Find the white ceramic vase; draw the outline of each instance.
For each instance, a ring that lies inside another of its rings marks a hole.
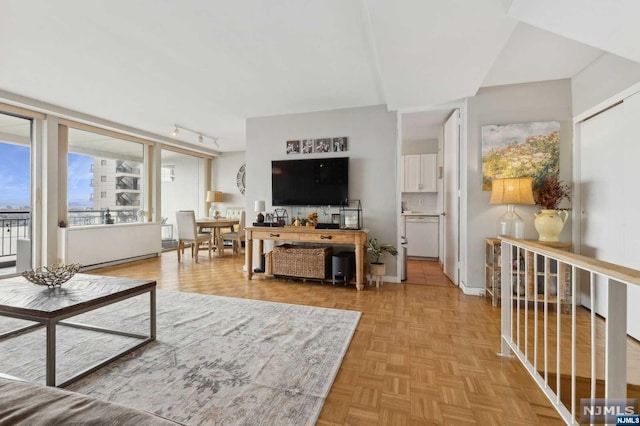
[[[544,241],[555,242],[559,241],[559,235],[561,232],[568,217],[568,212],[566,211],[548,210],[544,209],[535,214],[534,226],[539,235],[539,241]]]

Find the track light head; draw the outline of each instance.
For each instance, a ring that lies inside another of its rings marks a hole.
[[[177,137],[181,129],[191,134],[194,134],[198,136],[198,142],[203,145],[206,137],[212,140],[216,147],[220,147],[219,146],[217,137],[213,137],[198,131],[187,128],[178,124],[174,124],[174,130],[172,133],[174,137]]]

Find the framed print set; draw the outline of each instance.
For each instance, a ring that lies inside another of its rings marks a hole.
[[[334,137],[330,138],[306,139],[286,141],[286,152],[288,155],[293,154],[308,154],[319,153],[342,152],[347,151],[348,145],[348,137]]]

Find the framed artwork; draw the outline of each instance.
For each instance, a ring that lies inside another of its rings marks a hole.
[[[333,224],[339,224],[340,222],[340,214],[332,214],[331,217],[332,221],[330,222]]]
[[[271,213],[266,213],[265,216],[265,222],[268,223],[272,223],[274,218],[274,215]]]
[[[300,152],[300,141],[298,140],[293,140],[291,141],[287,141],[286,144],[286,148],[287,154],[299,154]]]
[[[491,190],[491,180],[494,178],[533,177],[533,188],[538,187],[544,177],[551,175],[559,175],[559,156],[560,144],[559,135],[560,123],[555,121],[499,125],[488,125],[482,126],[482,190]]]
[[[321,139],[316,139],[315,142],[314,147],[314,151],[317,153],[321,153],[330,152],[331,150],[331,139],[329,138],[323,138]]]
[[[347,151],[347,137],[337,137],[332,139],[332,151],[335,152],[340,152]]]
[[[304,139],[301,141],[302,145],[302,153],[305,154],[309,154],[314,152],[314,139]]]

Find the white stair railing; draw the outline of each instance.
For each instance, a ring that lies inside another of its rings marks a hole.
[[[640,285],[640,271],[547,247],[533,242],[501,236],[501,323],[502,331],[501,354],[505,356],[515,355],[538,384],[567,424],[580,424],[579,398],[627,399],[627,288],[631,285]],[[588,380],[590,389],[588,395],[577,393],[577,379],[582,382]],[[589,290],[588,307],[584,307],[579,299],[580,283],[583,290]],[[606,306],[605,317],[597,316],[595,306]],[[604,382],[604,395],[595,393],[599,379]],[[562,377],[570,377],[570,384],[563,383]]]

